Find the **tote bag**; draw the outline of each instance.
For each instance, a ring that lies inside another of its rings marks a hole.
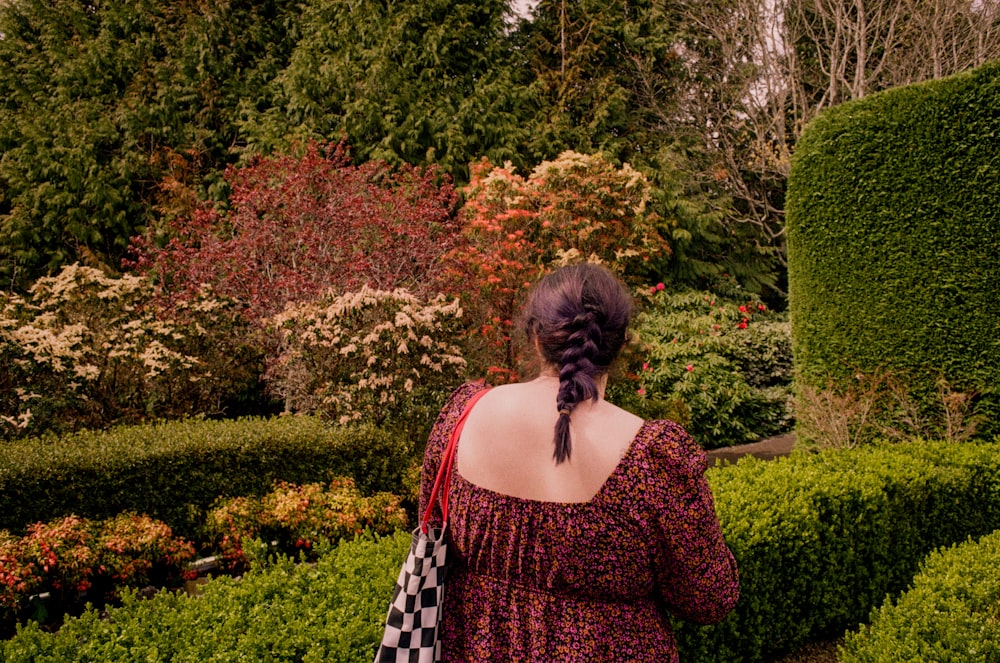
[[[489,390],[483,389],[471,398],[451,433],[420,525],[414,530],[410,549],[399,574],[386,620],[384,634],[374,663],[433,663],[440,660],[440,642],[439,629],[444,593],[444,583],[447,571],[447,554],[446,535],[448,516],[448,493],[458,440],[471,407]],[[430,516],[439,500],[443,519],[441,527],[428,527]]]

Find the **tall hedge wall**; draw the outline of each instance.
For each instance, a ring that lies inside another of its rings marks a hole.
[[[948,79],[891,90],[833,108],[808,125],[797,146],[790,176],[787,207],[790,309],[797,376],[821,387],[828,377],[844,382],[857,372],[883,370],[905,376],[916,398],[929,405],[938,379],[944,376],[955,390],[981,393],[980,409],[997,414],[1000,395],[995,387],[1000,369],[1000,141],[1000,61]]]

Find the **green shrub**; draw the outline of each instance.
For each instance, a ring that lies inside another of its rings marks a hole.
[[[812,454],[796,452],[792,457],[775,461],[744,459],[738,465],[712,469],[708,475],[725,536],[738,562],[742,597],[733,612],[718,625],[702,627],[681,623],[677,635],[682,659],[702,662],[757,661],[798,647],[812,639],[839,634],[861,622],[889,594],[905,588],[930,550],[1000,528],[1000,442],[956,444],[918,441]]]
[[[932,553],[923,563],[910,588],[894,601],[890,601],[874,612],[871,624],[848,634],[839,659],[843,663],[889,663],[933,661],[937,663],[991,663],[1000,660],[1000,530],[982,538]]]
[[[125,594],[122,607],[110,609],[106,620],[94,609],[77,618],[69,618],[56,634],[45,633],[35,622],[21,628],[13,639],[0,644],[3,659],[10,663],[72,661],[85,662],[170,660],[215,663],[243,661],[280,661],[370,663],[381,635],[395,580],[412,536],[407,531],[380,540],[362,539],[342,544],[319,558],[315,565],[297,564],[287,557],[278,558],[270,565],[254,569],[238,581],[226,576],[211,580],[200,597],[162,592],[149,600],[140,600],[133,594]]]
[[[220,496],[264,495],[278,479],[298,483],[328,481],[341,475],[353,478],[363,495],[381,491],[400,493],[412,450],[411,441],[369,426],[332,427],[316,418],[301,415],[264,419],[249,418],[227,421],[188,420],[151,425],[114,428],[105,432],[82,432],[67,436],[25,439],[0,445],[0,528],[20,532],[27,524],[72,514],[95,519],[110,518],[125,510],[147,514],[170,525],[179,535],[194,539],[202,513]]]
[[[809,454],[799,452],[786,459],[766,462],[754,459],[710,470],[708,475],[726,538],[740,567],[742,597],[733,613],[718,625],[700,628],[683,622],[676,626],[682,661],[759,661],[818,636],[839,633],[861,621],[887,594],[905,588],[929,550],[1000,528],[1000,443],[945,444],[920,442]],[[136,660],[155,655],[163,659],[220,661],[239,660],[370,660],[380,635],[393,583],[411,537],[401,532],[375,543],[364,541],[339,546],[331,557],[321,557],[315,568],[279,560],[269,571],[252,571],[240,585],[227,579],[213,581],[201,600],[165,594],[145,603],[127,597],[125,607],[111,612],[111,622],[101,621],[93,611],[69,622],[53,636],[30,624],[2,649],[8,660]]]
[[[648,307],[637,318],[634,330],[637,341],[629,350],[625,374],[614,382],[609,390],[609,399],[649,419],[671,419],[683,425],[703,447],[713,448],[751,442],[787,430],[792,421],[787,406],[790,397],[791,353],[788,324],[784,315],[772,312],[756,298],[735,299],[708,292],[690,291],[671,293],[653,287]]]
[[[887,373],[904,385],[926,418],[938,409],[937,385],[943,378],[954,392],[977,395],[976,412],[996,415],[1000,393],[995,387],[1000,361],[995,312],[1000,308],[1000,215],[1000,61],[965,74],[879,93],[827,110],[811,123],[798,141],[789,180],[787,209],[789,300],[797,379],[822,389],[830,378],[842,391],[860,374]],[[1000,432],[1000,419],[993,415],[979,428],[984,437]]]

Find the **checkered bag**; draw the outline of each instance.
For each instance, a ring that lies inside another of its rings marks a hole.
[[[467,404],[453,431],[444,453],[420,526],[414,530],[410,550],[399,574],[387,617],[384,635],[374,663],[433,663],[440,660],[441,649],[439,631],[444,595],[444,583],[447,572],[447,551],[446,536],[448,513],[448,492],[458,440],[466,418],[473,405],[488,389],[476,393]],[[442,526],[438,528],[429,527],[430,516],[439,502],[442,515]]]

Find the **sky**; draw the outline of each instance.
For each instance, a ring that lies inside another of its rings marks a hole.
[[[516,13],[523,17],[527,17],[531,9],[538,4],[539,0],[512,0],[512,7]]]

